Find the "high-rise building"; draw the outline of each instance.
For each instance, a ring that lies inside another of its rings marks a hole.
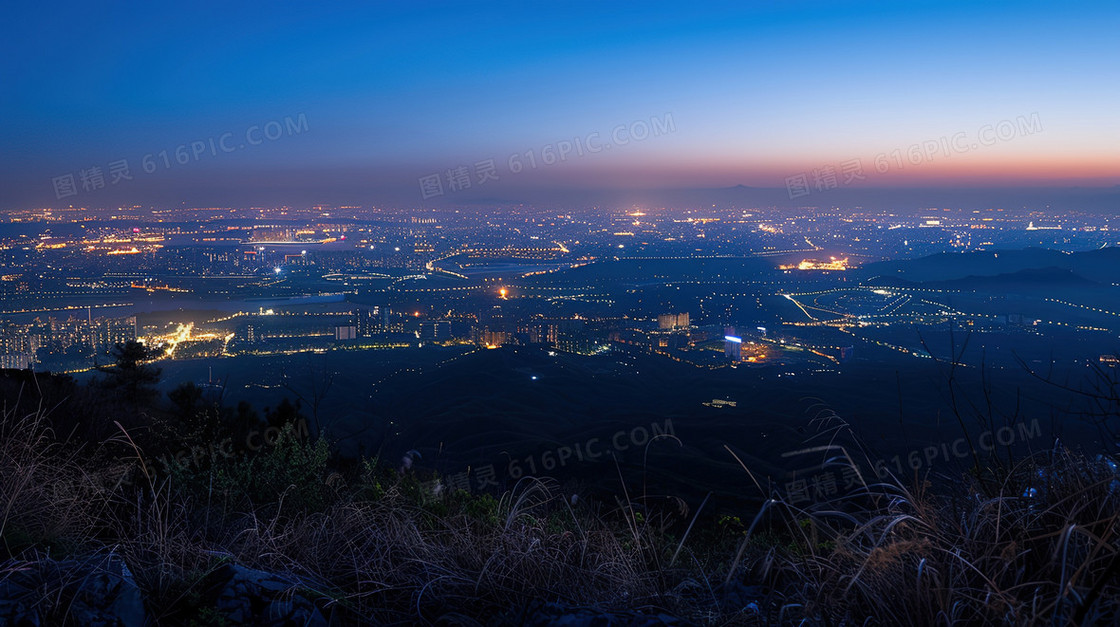
[[[688,312],[674,314],[662,314],[658,316],[658,325],[660,330],[672,330],[690,327],[690,320]]]
[[[596,345],[592,336],[589,332],[585,321],[580,319],[567,319],[558,321],[557,338],[557,347],[562,350],[573,353],[588,354],[594,352]]]
[[[429,321],[421,321],[419,324],[419,339],[423,341],[444,341],[451,338],[451,325],[449,321],[435,320]]]
[[[367,337],[387,331],[389,326],[389,315],[390,311],[388,306],[380,305],[372,305],[370,306],[360,306],[355,310],[354,319],[354,324],[358,337]]]
[[[28,328],[13,324],[9,324],[0,331],[0,353],[10,355],[29,354],[33,355],[38,348],[40,341],[40,336],[31,333]]]
[[[742,346],[743,340],[737,333],[734,327],[726,327],[724,337],[725,345],[725,356],[735,362],[741,362],[743,358],[742,355]]]
[[[520,325],[518,331],[524,334],[528,343],[533,344],[542,344],[550,346],[556,346],[558,339],[558,325],[553,321],[547,321],[535,320],[526,324]]]
[[[29,369],[34,361],[32,353],[18,353],[12,354],[8,353],[0,354],[0,368],[7,369]]]
[[[503,331],[497,330],[493,330],[488,327],[476,327],[472,328],[472,335],[474,342],[480,346],[491,348],[501,346],[509,342],[509,334]]]
[[[93,336],[93,342],[95,351],[106,354],[110,352],[116,344],[122,344],[135,340],[137,335],[135,316],[124,318],[101,318],[94,321]]]

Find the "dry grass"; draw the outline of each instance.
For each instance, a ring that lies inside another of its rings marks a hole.
[[[43,544],[64,550],[88,544],[96,533],[97,528],[90,505],[104,500],[105,492],[99,477],[87,471],[79,461],[79,450],[56,441],[41,411],[20,417],[6,408],[0,420],[0,547],[12,555],[26,548]]]
[[[106,472],[105,454],[57,441],[40,411],[23,417],[7,411],[0,420],[0,537],[5,559],[113,553],[123,558],[146,596],[149,613],[165,623],[187,623],[206,601],[198,584],[227,561],[287,576],[293,589],[345,621],[434,622],[454,616],[461,624],[486,623],[497,616],[516,625],[525,610],[543,601],[570,606],[669,612],[702,624],[957,624],[1114,623],[1120,619],[1120,481],[1108,463],[1059,450],[1029,458],[996,481],[951,482],[936,490],[923,478],[867,482],[843,497],[799,509],[773,494],[735,546],[713,541],[712,522],[692,515],[668,530],[656,513],[629,503],[623,485],[620,505],[610,512],[568,502],[555,484],[527,479],[500,499],[459,494],[428,495],[415,477],[385,469],[344,482],[324,481],[326,507],[300,505],[294,485],[261,503],[221,487],[213,474],[196,475],[189,490],[180,476],[156,478],[126,432],[102,445],[114,453],[116,472]],[[750,606],[722,603],[721,588],[758,585],[759,595]],[[826,465],[854,464],[846,454],[826,461]]]
[[[382,612],[382,620],[435,620],[440,614],[452,611],[478,616],[541,598],[571,604],[599,604],[616,607],[630,605],[634,600],[657,596],[639,552],[623,547],[615,534],[594,518],[567,508],[540,482],[525,482],[495,506],[498,524],[487,523],[462,512],[438,517],[427,514],[394,489],[376,502],[340,502],[323,512],[264,520],[249,518],[242,532],[223,545],[236,557],[250,557],[263,569],[296,574],[305,587],[316,590],[363,616],[392,608],[391,613]],[[568,515],[570,524],[563,530],[548,528],[558,515]]]
[[[6,557],[33,560],[49,552],[43,548],[65,546],[65,554],[94,554],[111,550],[125,561],[145,595],[150,610],[161,622],[187,623],[199,600],[198,584],[223,563],[231,562],[280,574],[293,581],[292,589],[316,599],[325,611],[389,622],[433,621],[446,614],[483,617],[506,611],[511,617],[541,600],[569,605],[611,608],[658,607],[666,598],[659,575],[647,567],[656,531],[650,524],[618,525],[584,506],[571,506],[553,484],[527,478],[501,499],[425,494],[417,478],[388,471],[378,478],[376,498],[357,498],[368,486],[321,486],[334,492],[327,507],[317,511],[287,505],[288,491],[267,504],[210,492],[202,499],[196,490],[181,490],[176,477],[156,478],[125,432],[110,443],[132,481],[122,481],[120,474],[84,471],[79,452],[56,441],[41,413],[17,418],[8,412],[0,423],[0,532]]]
[[[794,600],[802,616],[822,624],[848,624],[872,619],[882,624],[905,625],[997,624],[1113,624],[1120,619],[1120,538],[1120,484],[1113,468],[1103,459],[1088,459],[1063,449],[1024,460],[994,485],[975,483],[938,495],[922,477],[909,482],[894,480],[864,484],[848,495],[801,509],[775,499],[767,510],[796,546],[776,559],[772,552],[755,560],[752,571]],[[834,463],[850,464],[846,458]]]

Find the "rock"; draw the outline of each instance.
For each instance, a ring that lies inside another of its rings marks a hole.
[[[113,627],[142,627],[147,620],[141,593],[123,561],[114,555],[83,559],[59,560],[46,559],[30,562],[12,560],[0,565],[0,625],[33,626],[44,624],[74,624]]]
[[[765,598],[765,591],[759,586],[748,586],[736,581],[730,581],[717,587],[714,591],[721,607],[726,611],[737,612],[758,613]]]
[[[569,607],[554,603],[546,603],[529,612],[522,625],[529,626],[594,627],[658,627],[662,626],[679,627],[686,627],[690,624],[667,614],[646,614],[630,611],[608,611],[591,608]]]
[[[147,620],[142,594],[123,561],[113,555],[79,560],[10,561],[0,565],[0,627],[34,627],[66,624],[99,627],[143,627]],[[290,578],[227,563],[214,571],[203,581],[203,603],[229,624],[244,624],[271,627],[328,627],[328,622],[312,600],[299,593],[297,583]]]
[[[297,591],[299,585],[290,579],[263,571],[226,563],[208,576],[206,580],[215,600],[214,606],[219,615],[236,624],[248,624],[271,627],[327,627],[328,622],[313,602]]]

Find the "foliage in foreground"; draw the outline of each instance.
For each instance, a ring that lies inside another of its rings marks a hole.
[[[211,572],[231,562],[286,575],[298,591],[344,622],[503,621],[515,625],[540,603],[648,613],[664,612],[698,624],[864,624],[1006,624],[1115,622],[1120,619],[1120,481],[1107,459],[1087,459],[1061,449],[1030,457],[997,477],[973,472],[932,487],[927,477],[868,481],[844,496],[799,509],[772,493],[755,516],[701,516],[679,521],[630,499],[621,485],[618,504],[608,507],[573,499],[554,483],[528,479],[501,497],[430,489],[431,482],[369,460],[356,466],[333,459],[325,442],[302,436],[291,420],[276,418],[274,444],[249,454],[208,456],[201,464],[184,457],[158,468],[127,428],[101,442],[85,442],[56,434],[48,412],[5,410],[0,420],[0,571],[42,556],[115,554],[123,558],[144,594],[149,614],[165,624],[200,624],[215,619],[215,609],[199,585]],[[63,595],[44,596],[57,623],[66,620],[67,603]],[[845,453],[823,463],[859,468]],[[202,419],[202,430],[219,428]]]

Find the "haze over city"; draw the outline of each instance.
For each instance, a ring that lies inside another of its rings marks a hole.
[[[0,179],[7,207],[56,204],[51,178],[125,159],[138,171],[142,156],[233,133],[229,152],[204,153],[119,186],[108,186],[74,198],[78,204],[151,203],[196,204],[378,203],[411,200],[421,175],[495,158],[505,171],[509,157],[598,132],[606,145],[614,127],[670,115],[676,131],[539,167],[464,193],[464,197],[518,200],[518,194],[563,189],[654,189],[746,186],[784,189],[786,177],[861,158],[868,176],[851,187],[913,187],[1116,186],[1120,163],[1113,103],[1120,96],[1115,66],[1117,9],[1111,2],[1090,3],[1070,12],[1045,3],[801,3],[719,3],[682,11],[671,3],[609,5],[574,3],[546,8],[518,4],[399,6],[357,3],[322,9],[244,5],[82,7],[15,7],[9,12],[0,111],[5,119]],[[249,146],[244,131],[289,116],[306,116],[306,132]],[[907,147],[959,135],[958,143],[909,162]],[[902,163],[874,171],[875,155],[903,152]],[[995,127],[1026,118],[1028,133]]]

